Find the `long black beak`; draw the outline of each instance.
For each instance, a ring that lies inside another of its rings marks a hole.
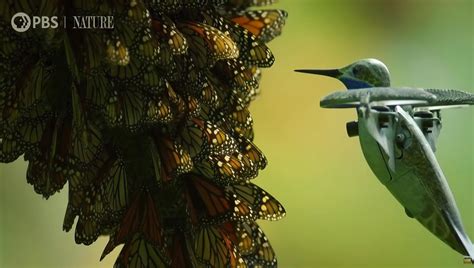
[[[337,78],[342,74],[338,69],[334,69],[318,70],[303,69],[299,69],[294,71],[298,72],[312,74],[327,76]]]

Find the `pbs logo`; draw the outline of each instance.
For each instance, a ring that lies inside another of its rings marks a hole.
[[[26,32],[30,27],[35,28],[40,27],[43,29],[48,28],[52,28],[54,29],[58,27],[58,17],[56,16],[51,17],[45,16],[32,16],[32,18],[27,14],[23,12],[18,12],[12,17],[11,21],[11,25],[14,30],[18,32]]]
[[[28,30],[30,28],[31,24],[31,19],[28,14],[21,12],[19,12],[14,15],[11,20],[11,25],[14,30],[18,32],[24,32]]]

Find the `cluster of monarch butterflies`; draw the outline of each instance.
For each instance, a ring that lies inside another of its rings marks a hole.
[[[266,43],[281,33],[287,14],[280,10],[251,10],[253,6],[269,5],[275,0],[85,0],[59,1],[7,0],[0,3],[0,150],[0,162],[11,162],[23,155],[28,164],[27,179],[36,192],[47,198],[62,189],[66,183],[69,198],[64,220],[64,230],[69,231],[75,223],[75,241],[89,246],[101,235],[109,236],[110,240],[103,252],[102,259],[119,244],[124,244],[116,263],[116,267],[275,267],[277,263],[274,251],[255,220],[278,220],[285,215],[284,208],[276,199],[259,187],[250,182],[267,163],[263,154],[253,143],[252,119],[247,107],[258,92],[260,68],[272,66],[274,58]],[[12,16],[19,11],[34,15],[66,17],[92,15],[114,16],[114,28],[81,30],[60,26],[56,28],[35,28],[23,33],[16,33],[9,24]]]

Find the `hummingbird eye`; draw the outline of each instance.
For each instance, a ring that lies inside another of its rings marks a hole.
[[[360,78],[366,76],[366,75],[368,72],[369,71],[367,67],[359,64],[360,65],[355,65],[353,69],[352,68],[352,73],[354,77]]]
[[[361,67],[357,65],[358,66],[355,66],[352,70],[353,75],[356,77],[360,74],[361,70]]]

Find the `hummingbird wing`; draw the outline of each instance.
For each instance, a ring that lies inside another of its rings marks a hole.
[[[474,94],[469,92],[459,90],[447,89],[425,89],[425,91],[436,96],[436,99],[429,101],[427,105],[421,104],[416,106],[427,106],[431,110],[436,110],[448,108],[462,107],[466,107],[474,104]]]
[[[359,107],[361,104],[360,100],[365,96],[369,94],[370,96],[370,104],[373,106],[382,106],[405,105],[413,105],[417,104],[421,105],[425,105],[436,100],[436,96],[422,89],[414,88],[404,88],[382,87],[374,87],[372,88],[366,88],[350,90],[338,91],[334,92],[320,100],[320,106],[324,108],[352,108]]]
[[[470,241],[469,237],[465,236],[465,233],[457,227],[457,226],[452,220],[452,218],[446,215],[446,217],[445,215],[446,220],[450,222],[450,226],[457,235],[459,239],[459,242],[462,243],[465,248],[465,250],[467,253],[466,259],[465,259],[467,264],[470,264],[468,263],[474,264],[474,244]]]
[[[457,251],[462,254],[469,255],[472,259],[472,244],[462,225],[460,215],[455,201],[445,176],[431,148],[419,127],[413,118],[401,107],[397,106],[396,111],[400,116],[401,121],[412,136],[411,145],[404,150],[403,158],[397,164],[397,168],[400,168],[399,173],[403,175],[395,179],[395,182],[387,186],[402,204],[409,213],[435,235],[440,239]],[[406,195],[407,191],[412,194]],[[411,172],[403,172],[409,170]]]

